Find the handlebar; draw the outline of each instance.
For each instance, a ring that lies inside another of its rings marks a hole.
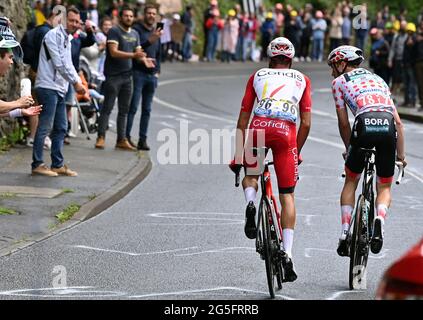
[[[400,161],[396,161],[395,163],[398,168],[398,176],[396,182],[397,186],[398,185],[401,183],[402,179],[404,176],[404,166],[402,162]]]

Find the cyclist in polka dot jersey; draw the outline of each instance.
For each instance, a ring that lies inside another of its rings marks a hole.
[[[375,162],[377,178],[377,196],[376,200],[377,214],[374,221],[374,230],[370,248],[373,253],[379,253],[383,244],[383,227],[386,215],[391,202],[391,187],[395,166],[395,160],[401,161],[405,167],[406,163],[405,158],[404,131],[400,118],[393,102],[389,88],[383,79],[369,71],[359,67],[364,60],[362,50],[352,46],[342,46],[335,49],[329,54],[328,63],[332,70],[332,76],[335,78],[332,83],[332,89],[338,120],[339,131],[346,149],[344,156],[346,177],[340,200],[341,210],[342,231],[337,251],[340,256],[348,256],[348,246],[345,240],[350,226],[352,213],[355,201],[355,192],[362,172],[364,168],[364,154],[359,148],[376,148],[376,158]],[[355,119],[352,129],[348,118],[347,105]]]

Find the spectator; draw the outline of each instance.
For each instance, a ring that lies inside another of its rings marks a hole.
[[[349,7],[345,6],[343,9],[343,14],[342,33],[342,44],[345,45],[350,45],[352,30],[352,23],[350,17],[350,11]]]
[[[171,49],[172,53],[170,56],[170,61],[172,62],[175,57],[177,61],[182,55],[181,52],[182,44],[185,32],[185,28],[184,24],[180,21],[181,19],[180,15],[176,13],[174,14],[173,15],[173,19],[172,23],[170,27],[171,33]]]
[[[135,10],[135,20],[138,21],[143,21],[144,17],[143,11],[144,13],[145,0],[137,0],[136,3],[134,10]]]
[[[163,24],[163,29],[162,34],[160,39],[161,45],[161,62],[165,62],[169,57],[169,53],[172,45],[171,28],[172,21],[166,16],[161,15],[161,21]]]
[[[376,19],[373,21],[372,22],[370,27],[373,28],[379,29],[383,29],[385,25],[385,19],[383,17],[383,13],[384,12],[381,11],[377,12]]]
[[[192,55],[192,46],[194,34],[195,27],[195,23],[193,17],[194,13],[193,6],[191,5],[187,5],[186,10],[182,16],[181,21],[185,26],[185,30],[182,47],[182,57],[184,62],[188,61],[191,59]]]
[[[415,67],[415,71],[417,83],[419,100],[420,104],[420,108],[419,111],[423,111],[423,20],[421,20],[420,23],[418,33],[416,37],[416,42],[414,46]]]
[[[0,35],[4,41],[0,41],[0,78],[6,75],[13,64],[15,58],[17,59],[22,56],[22,50],[13,33],[10,28],[10,21],[5,17],[0,17]],[[31,96],[24,96],[15,101],[8,102],[0,100],[0,117],[7,117],[15,118],[21,116],[33,116],[38,114],[41,110],[41,106],[30,107],[35,103]]]
[[[222,62],[225,62],[229,63],[232,59],[236,52],[237,43],[239,31],[239,23],[236,17],[236,10],[232,9],[228,11],[228,16],[224,24],[222,35],[222,54],[221,58]]]
[[[342,12],[341,10],[338,6],[334,11],[333,15],[331,17],[331,21],[329,30],[330,46],[330,52],[341,45],[342,39],[342,31],[343,21]]]
[[[387,64],[389,52],[389,43],[383,38],[382,30],[375,28],[370,29],[370,33],[372,40],[371,55],[369,61],[369,66],[373,69],[375,74],[379,75],[386,83],[389,83],[389,74]]]
[[[216,0],[210,0],[209,6],[204,12],[203,17],[204,25],[203,23],[204,38],[203,55],[203,59],[207,59],[208,50],[209,44],[208,46],[209,36],[209,29],[207,26],[207,24],[210,18],[214,18],[214,14],[219,12],[218,9],[218,1]]]
[[[245,28],[244,23],[247,23],[247,20],[245,19],[245,15],[242,11],[241,7],[239,4],[235,4],[234,9],[236,14],[236,18],[238,22],[238,37],[236,45],[236,52],[233,56],[233,59],[237,61],[241,61],[245,55],[244,53],[245,47],[244,43],[245,41]]]
[[[266,16],[266,18],[260,29],[261,33],[261,45],[262,49],[261,53],[261,57],[260,61],[268,57],[267,56],[266,49],[273,38],[276,32],[276,27],[272,12],[268,12]]]
[[[161,48],[160,39],[162,29],[155,29],[157,10],[153,5],[146,5],[144,11],[144,22],[135,24],[134,28],[137,32],[139,36],[141,45],[144,49],[148,59],[155,61],[156,65],[147,66],[139,63],[134,63],[134,93],[131,101],[126,130],[126,137],[130,144],[135,147],[135,145],[131,140],[131,131],[135,115],[139,107],[142,95],[141,110],[141,114],[139,130],[139,139],[136,148],[139,150],[151,150],[147,143],[148,127],[154,94],[158,84],[158,77],[160,73],[160,58],[161,54],[160,49]]]
[[[33,88],[36,79],[39,60],[39,55],[41,48],[42,42],[44,37],[53,27],[54,20],[56,16],[52,11],[49,17],[45,23],[35,28],[32,41],[33,49],[32,60],[30,63],[29,78],[31,81]],[[28,119],[29,127],[29,135],[27,139],[27,145],[32,147],[34,141],[35,135],[38,125],[38,116],[33,116]],[[50,137],[49,139],[48,135],[45,140],[45,148],[50,150],[51,144]],[[33,92],[36,101],[37,99],[35,91]],[[28,39],[30,41],[32,40]]]
[[[71,29],[73,31],[72,22],[66,21],[67,24],[66,31],[73,37],[71,41],[71,48],[72,62],[74,67],[77,72],[79,72],[80,57],[82,48],[90,47],[96,43],[96,40],[94,32],[94,28],[90,20],[85,20],[85,33],[79,28],[71,34],[68,30]],[[69,88],[67,93],[65,97],[65,101],[67,108],[68,120],[68,130],[64,140],[65,144],[70,144],[69,137],[72,135],[70,131],[71,121],[71,109],[75,104],[75,92],[73,86],[69,83]],[[73,6],[69,6],[67,10],[69,12],[73,12],[78,20],[79,25],[81,25],[80,14],[77,8]]]
[[[390,46],[392,45],[393,39],[395,35],[395,30],[394,30],[392,22],[391,23],[390,21],[386,23],[384,29],[384,37],[386,41],[387,41]]]
[[[85,23],[86,20],[91,20],[90,13],[90,0],[82,0],[78,7],[78,8],[80,12],[80,18],[83,23]]]
[[[406,31],[408,36],[405,42],[403,55],[404,77],[404,101],[403,106],[415,108],[416,104],[416,95],[417,87],[416,89],[415,66],[415,55],[414,48],[416,41],[416,27],[414,23],[407,23]]]
[[[283,12],[283,4],[281,3],[276,3],[275,6],[274,10],[275,14],[275,25],[276,29],[274,37],[278,37],[282,36],[284,27],[285,17],[284,13]]]
[[[327,24],[324,18],[323,13],[322,11],[317,11],[315,15],[315,20],[314,18],[312,22],[313,36],[312,57],[313,61],[318,61],[322,63],[324,46],[325,32],[327,28]]]
[[[112,4],[106,11],[106,15],[110,17],[111,17],[113,26],[117,26],[119,23],[119,13],[120,3],[117,1],[119,0],[113,0]]]
[[[400,23],[400,28],[399,33],[395,35],[392,44],[390,48],[390,52],[388,58],[388,67],[392,69],[392,82],[391,91],[393,95],[395,95],[400,86],[404,82],[403,69],[403,56],[406,39],[407,40],[408,36],[406,32],[407,24],[406,20]]]
[[[300,42],[302,29],[302,22],[296,10],[291,10],[288,19],[286,19],[285,32],[285,36],[294,46],[296,54],[296,56],[293,61],[297,62],[298,61],[299,49]]]
[[[76,172],[68,168],[64,163],[64,158],[62,152],[64,140],[67,129],[67,123],[65,103],[65,95],[68,90],[69,82],[73,84],[77,93],[86,93],[79,77],[72,63],[70,35],[74,33],[79,27],[79,12],[72,10],[67,10],[67,29],[61,24],[49,31],[44,38],[40,53],[38,70],[35,84],[35,88],[38,101],[43,105],[43,109],[39,117],[39,125],[34,139],[33,152],[32,173],[51,177],[60,175],[71,176],[77,176]],[[45,138],[49,133],[52,141],[51,150],[51,157],[52,163],[49,169],[45,164],[43,158],[43,147]]]
[[[360,14],[364,19],[359,19],[360,25],[356,28],[355,26],[356,43],[356,47],[361,48],[359,49],[364,50],[367,36],[368,29],[367,10],[367,5],[365,2],[362,6]]]
[[[246,25],[245,29],[244,29],[246,33],[244,37],[244,46],[245,44],[244,55],[242,59],[243,61],[247,61],[247,56],[250,60],[254,60],[253,57],[254,53],[256,50],[256,35],[258,28],[258,21],[255,14],[251,12],[251,16],[246,13],[247,22]]]
[[[106,58],[107,39],[107,35],[109,31],[112,27],[112,20],[111,18],[106,16],[102,19],[100,28],[101,30],[96,35],[96,39],[100,53],[98,64],[98,71],[101,77],[101,81],[105,79],[104,72],[104,66]]]
[[[207,35],[208,35],[207,40],[207,54],[206,54],[208,63],[209,62],[214,62],[215,60],[216,48],[217,50],[219,32],[223,27],[223,23],[221,19],[220,21],[220,13],[218,9],[214,9],[212,13],[211,12],[211,17],[207,20],[206,24],[207,30],[208,28]]]
[[[98,3],[97,0],[90,0],[89,13],[89,20],[91,20],[92,21],[94,25],[98,26],[100,21],[100,18],[99,13],[97,7]]]
[[[134,12],[130,7],[124,6],[120,13],[120,24],[111,28],[108,33],[105,66],[104,70],[106,78],[104,85],[105,100],[100,113],[98,128],[98,135],[95,147],[99,149],[104,149],[106,132],[109,122],[109,118],[115,103],[116,97],[118,100],[117,135],[116,149],[132,151],[137,150],[126,140],[126,128],[127,116],[133,92],[133,81],[132,77],[133,69],[133,59],[145,61],[146,56],[141,47],[138,33],[131,28],[134,20]]]
[[[312,26],[312,14],[309,12],[305,12],[303,18],[303,27],[300,44],[301,42],[300,49],[300,60],[309,62],[311,59],[309,54],[309,50],[313,31]]]
[[[34,5],[34,6],[35,26],[39,26],[45,23],[46,19],[44,13],[43,14],[44,8],[44,1],[42,0],[37,0]]]

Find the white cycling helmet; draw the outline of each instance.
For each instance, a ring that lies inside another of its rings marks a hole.
[[[277,56],[282,55],[290,59],[292,59],[295,55],[295,49],[293,45],[287,38],[283,37],[278,37],[271,41],[269,45],[268,44],[267,53],[268,57],[271,58]]]
[[[362,50],[356,47],[352,46],[345,45],[336,48],[329,54],[327,62],[330,67],[334,62],[344,61],[347,62],[357,61],[359,64],[364,61],[363,52]]]
[[[9,49],[13,52],[14,58],[15,60],[20,61],[23,59],[23,51],[21,47],[19,42],[17,41],[15,36],[10,28],[10,20],[6,17],[0,17],[0,49]]]

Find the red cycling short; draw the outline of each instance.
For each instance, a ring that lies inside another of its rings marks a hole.
[[[288,121],[254,116],[250,124],[244,156],[244,163],[247,175],[259,175],[261,172],[254,170],[259,168],[257,164],[257,157],[253,156],[250,148],[257,147],[266,147],[272,150],[274,166],[277,178],[279,190],[281,194],[293,193],[296,185],[298,174],[298,160],[296,134],[296,124]]]

